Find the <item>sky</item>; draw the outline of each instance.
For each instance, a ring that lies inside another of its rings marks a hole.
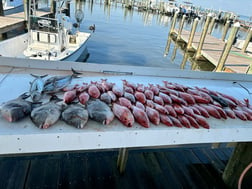
[[[204,8],[211,8],[217,10],[222,9],[220,10],[230,11],[234,12],[240,15],[251,16],[252,16],[252,0],[191,0],[191,1],[194,5],[203,7]]]

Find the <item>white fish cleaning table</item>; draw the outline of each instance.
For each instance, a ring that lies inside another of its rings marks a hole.
[[[15,123],[10,123],[2,118],[0,120],[0,154],[16,154],[84,150],[96,150],[103,149],[120,148],[119,164],[123,167],[125,163],[126,148],[137,147],[158,147],[176,145],[207,143],[252,142],[252,121],[242,121],[239,119],[219,119],[211,118],[207,119],[211,129],[204,129],[168,127],[162,124],[158,126],[151,125],[151,128],[145,128],[136,123],[130,128],[125,127],[116,119],[109,125],[103,125],[90,120],[84,129],[77,129],[67,125],[61,121],[59,121],[51,127],[43,130],[35,127],[29,117]],[[1,58],[0,62],[1,66],[0,81],[0,104],[17,97],[23,93],[29,91],[29,84],[34,78],[29,74],[42,75],[46,74],[53,75],[67,75],[71,74],[71,67],[78,71],[83,72],[82,78],[72,80],[72,83],[78,83],[96,81],[105,78],[120,85],[122,78],[135,83],[141,83],[145,85],[149,83],[156,84],[162,84],[163,80],[181,84],[192,87],[196,86],[218,91],[235,97],[241,100],[245,98],[252,100],[251,95],[243,88],[233,81],[240,83],[252,92],[252,79],[251,75],[224,73],[214,73],[176,70],[172,70],[161,68],[152,68],[128,66],[107,65],[70,62],[51,62],[28,60],[22,60],[7,58]]]

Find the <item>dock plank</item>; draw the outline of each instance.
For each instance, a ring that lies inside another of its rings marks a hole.
[[[13,157],[0,157],[0,172],[1,176],[0,183],[0,188],[93,188],[106,188],[104,187],[125,189],[134,188],[142,188],[146,189],[150,188],[196,188],[226,188],[218,171],[217,171],[213,161],[221,161],[220,165],[225,166],[231,154],[233,148],[228,148],[212,149],[209,147],[195,147],[191,148],[179,148],[157,149],[147,150],[143,149],[139,150],[129,150],[129,158],[127,162],[125,173],[121,175],[116,167],[116,162],[118,150],[95,151],[85,152],[85,151],[57,153],[51,153],[43,155],[37,155]],[[248,189],[251,183],[246,183]]]
[[[0,178],[0,188],[11,189],[17,188],[16,189],[24,187],[27,173],[29,171],[29,167],[30,161],[28,160],[20,160],[17,158],[12,158],[10,159],[4,159],[0,161],[0,173],[1,177]]]
[[[23,28],[25,28],[25,17],[24,12],[19,12],[21,13],[17,13],[4,16],[0,16],[0,34],[6,33],[16,29]],[[40,16],[44,16],[50,14],[50,12],[42,11],[38,11],[35,13]]]

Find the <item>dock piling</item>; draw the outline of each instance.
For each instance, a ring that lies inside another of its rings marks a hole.
[[[245,41],[242,49],[242,52],[246,52],[246,50],[252,37],[252,28],[249,29],[251,30],[249,30]]]
[[[171,26],[170,31],[169,31],[166,45],[164,55],[164,57],[167,56],[167,55],[169,52],[171,41],[171,35],[173,32],[175,27],[178,14],[177,11],[174,15]]]
[[[186,49],[188,50],[186,51],[190,51],[192,48],[192,44],[193,40],[197,27],[199,20],[197,17],[196,19],[194,19],[193,25],[191,30],[189,38]]]
[[[223,70],[223,67],[229,54],[233,44],[233,42],[238,31],[240,27],[240,26],[239,22],[238,22],[234,24],[230,33],[229,36],[228,40],[222,53],[218,62],[218,64],[216,68],[217,73],[218,72]]]
[[[202,50],[205,38],[206,37],[209,25],[212,14],[208,14],[203,30],[201,34],[201,35],[198,47],[194,58],[196,59],[196,60],[200,58],[201,54],[201,50]]]
[[[177,11],[174,15],[171,26],[169,34],[170,36],[173,32],[175,27],[178,14],[178,13]]]
[[[225,41],[226,35],[228,31],[228,29],[230,25],[230,21],[228,20],[225,24],[222,36],[222,41]]]
[[[213,17],[211,20],[210,25],[208,30],[208,34],[211,35],[215,24],[216,17]]]
[[[183,15],[182,19],[180,23],[177,37],[176,41],[179,41],[181,39],[181,35],[183,28],[186,16],[187,15]]]

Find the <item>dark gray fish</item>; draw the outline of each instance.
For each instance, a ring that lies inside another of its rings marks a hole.
[[[30,116],[33,123],[39,128],[44,129],[48,128],[52,125],[56,123],[60,117],[62,109],[61,105],[59,105],[57,104],[57,100],[54,99],[50,100],[51,101],[33,109]]]
[[[100,96],[100,100],[106,103],[107,104],[111,104],[112,100],[110,95],[106,92],[104,93]]]
[[[41,99],[43,90],[44,90],[44,85],[45,81],[42,79],[48,75],[39,76],[31,74],[31,76],[35,77],[35,79],[31,82],[30,83],[30,90],[29,90],[31,98],[33,102],[37,102]]]
[[[0,110],[2,117],[6,119],[6,120],[10,122],[14,122],[20,120],[30,114],[32,107],[32,103],[28,101],[24,100],[30,96],[25,93],[24,93],[17,98],[4,103],[1,105]]]
[[[98,99],[93,99],[95,100],[89,100],[87,103],[87,108],[89,115],[90,118],[98,122],[100,122],[107,125],[114,119],[114,115],[109,106],[105,103]]]
[[[224,107],[228,107],[228,105],[227,101],[222,98],[218,96],[212,95],[214,94],[209,94],[212,98],[212,99],[220,104]]]
[[[72,70],[72,75],[64,76],[56,76],[49,78],[45,81],[43,92],[46,93],[55,93],[59,91],[64,88],[70,84],[73,78],[77,78],[81,73],[77,72],[73,69]]]
[[[68,124],[77,128],[84,128],[88,120],[88,111],[82,106],[77,104],[74,104],[67,106],[65,110],[63,111],[61,117],[62,115],[62,120]]]

